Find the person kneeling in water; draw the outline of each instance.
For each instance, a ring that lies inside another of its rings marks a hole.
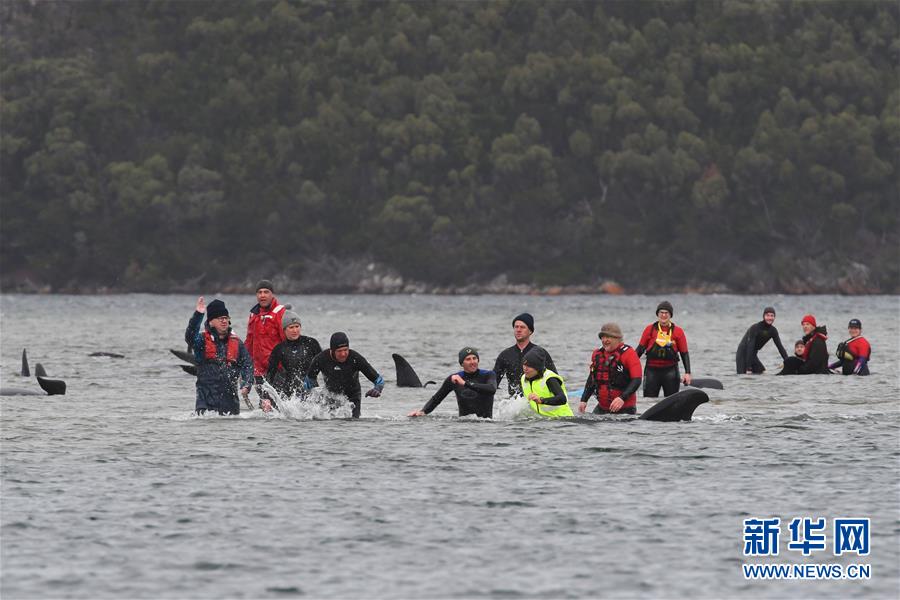
[[[330,339],[330,348],[323,351],[314,358],[308,369],[306,387],[309,389],[317,383],[317,377],[320,372],[324,375],[326,389],[331,393],[344,395],[353,405],[353,418],[359,418],[361,413],[361,390],[358,376],[361,371],[375,386],[366,393],[366,397],[380,397],[384,386],[384,380],[362,355],[349,348],[349,339],[345,332],[335,332]]]
[[[836,355],[839,360],[829,365],[829,369],[841,368],[844,375],[856,374],[862,376],[866,376],[870,374],[867,364],[871,356],[871,348],[869,343],[861,334],[861,321],[857,319],[851,319],[848,325],[848,332],[851,337],[847,340],[838,344]]]
[[[794,355],[789,357],[785,358],[782,368],[782,370],[775,375],[796,375],[799,368],[803,363],[803,356],[805,353],[805,344],[802,339],[796,341],[794,345]]]
[[[568,404],[568,397],[562,377],[546,367],[544,353],[542,349],[535,348],[528,351],[523,358],[523,374],[521,378],[521,387],[523,394],[528,401],[531,409],[540,416],[553,418],[575,416]]]
[[[470,347],[466,347],[459,352],[459,362],[463,370],[447,377],[441,386],[425,405],[422,409],[411,412],[408,416],[413,417],[423,416],[431,413],[452,390],[455,394],[458,402],[459,416],[464,416],[472,414],[482,418],[492,418],[492,411],[494,396],[497,389],[496,374],[492,371],[479,369],[479,355],[477,349]]]
[[[623,335],[618,323],[607,323],[602,326],[599,335],[602,347],[593,351],[590,370],[578,409],[579,414],[585,412],[588,399],[595,394],[599,402],[593,411],[596,414],[609,413],[636,414],[636,392],[642,381],[640,360],[634,349],[622,342]]]

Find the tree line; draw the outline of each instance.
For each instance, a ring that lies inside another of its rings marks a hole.
[[[202,274],[221,279],[278,273],[297,278],[317,259],[377,260],[409,278],[446,285],[487,281],[503,273],[512,281],[541,285],[580,283],[608,278],[643,287],[694,280],[723,281],[738,290],[769,288],[807,268],[836,269],[859,262],[879,289],[898,290],[898,149],[900,145],[900,16],[896,2],[680,1],[625,2],[500,0],[491,2],[243,1],[6,1],[0,4],[0,173],[0,227],[4,285],[24,276],[56,287],[103,285],[158,292]]]

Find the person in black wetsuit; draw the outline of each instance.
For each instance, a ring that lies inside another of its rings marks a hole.
[[[349,348],[349,339],[345,332],[336,332],[331,336],[329,349],[323,351],[315,357],[308,368],[306,385],[308,389],[317,384],[317,377],[320,372],[324,375],[326,389],[331,393],[344,395],[353,405],[353,418],[359,418],[361,413],[361,391],[358,375],[362,372],[375,386],[366,393],[366,397],[380,397],[384,386],[383,377],[375,370],[361,354]]]
[[[514,318],[512,322],[514,335],[516,343],[512,346],[502,351],[496,359],[493,371],[496,375],[498,387],[504,375],[508,378],[508,392],[510,396],[520,393],[521,389],[522,363],[524,357],[531,349],[537,349],[544,353],[546,367],[552,371],[556,370],[555,364],[547,351],[541,347],[531,343],[531,337],[534,331],[534,317],[528,313],[522,313]]]
[[[285,311],[282,320],[282,327],[285,333],[286,340],[278,344],[272,351],[269,357],[266,380],[273,385],[283,399],[288,399],[304,391],[306,374],[313,359],[323,351],[319,343],[316,339],[301,334],[302,325],[299,316],[291,311]]]
[[[477,349],[470,347],[466,347],[459,352],[459,360],[462,370],[447,377],[441,386],[425,405],[422,409],[411,412],[408,416],[413,417],[423,416],[431,413],[452,390],[455,394],[458,402],[459,416],[464,416],[472,414],[482,418],[492,418],[492,412],[494,396],[497,388],[496,377],[493,371],[479,369],[480,358]]]
[[[765,372],[765,368],[757,356],[758,351],[771,339],[774,343],[783,360],[787,359],[788,355],[781,342],[778,331],[773,325],[775,318],[775,311],[773,307],[765,307],[762,320],[748,328],[739,345],[736,354],[736,368],[737,374],[760,374]]]

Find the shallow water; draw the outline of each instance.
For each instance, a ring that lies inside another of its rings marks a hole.
[[[426,402],[430,391],[395,388],[391,352],[403,353],[424,380],[438,381],[456,369],[457,348],[475,344],[487,369],[500,349],[512,344],[510,318],[525,309],[536,315],[536,342],[548,348],[571,390],[582,386],[600,323],[616,319],[633,345],[644,325],[652,321],[657,297],[476,297],[330,296],[284,297],[303,317],[305,333],[324,342],[340,328],[389,382],[383,397],[363,401],[363,420],[342,420],[298,410],[270,417],[255,411],[235,417],[192,417],[193,382],[167,348],[183,349],[182,335],[196,298],[184,296],[5,296],[0,297],[0,374],[3,386],[35,385],[18,377],[21,349],[70,386],[66,397],[2,397],[2,493],[0,506],[0,593],[4,598],[315,597],[351,598],[542,597],[896,597],[900,590],[900,396],[896,363],[898,297],[784,297],[672,296],[676,322],[688,332],[694,375],[720,378],[726,390],[713,390],[690,423],[658,423],[610,418],[550,422],[518,418],[504,402],[493,421],[459,419],[451,396],[427,419],[403,417]],[[802,315],[811,311],[830,328],[829,350],[843,339],[848,318],[860,317],[874,350],[871,377],[816,376],[776,378],[771,375],[780,360],[771,343],[760,355],[771,373],[755,377],[734,375],[734,348],[766,304],[775,304],[783,342],[790,351]],[[872,551],[869,557],[834,557],[830,550],[807,557],[787,549],[787,521],[803,516],[872,518]],[[865,581],[749,581],[740,571],[743,563],[871,563],[872,578]],[[783,519],[780,557],[744,559],[743,519],[773,516]],[[225,297],[241,336],[252,297]],[[86,356],[99,349],[126,355],[121,359]],[[639,410],[652,403],[639,397]]]

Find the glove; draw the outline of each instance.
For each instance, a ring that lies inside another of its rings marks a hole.
[[[861,357],[857,359],[856,364],[853,371],[854,374],[858,374],[866,365],[868,361],[865,357]]]
[[[378,386],[375,386],[367,392],[366,392],[365,396],[368,397],[376,397],[374,398],[380,397],[380,396],[382,392],[382,387]]]

